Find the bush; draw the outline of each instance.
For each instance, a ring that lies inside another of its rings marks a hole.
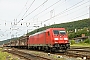
[[[90,40],[88,39],[87,39],[83,42],[86,43],[90,43]]]
[[[71,40],[70,43],[71,41],[71,45],[75,44],[75,40]]]

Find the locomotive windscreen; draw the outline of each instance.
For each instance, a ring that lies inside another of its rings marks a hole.
[[[66,31],[64,30],[53,30],[54,34],[66,34]]]

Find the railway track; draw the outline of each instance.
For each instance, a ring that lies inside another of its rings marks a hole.
[[[48,58],[47,58],[36,55],[31,54],[24,52],[20,51],[17,49],[6,49],[5,51],[12,54],[16,55],[23,58],[27,60],[53,60]]]
[[[68,50],[64,53],[51,53],[54,54],[58,55],[59,58],[61,55],[63,55],[61,56],[65,55],[69,57],[80,58],[82,60],[90,60],[90,47],[77,47],[79,48],[76,47],[74,48],[72,48]]]
[[[90,50],[85,49],[81,48],[82,49],[79,48],[77,49],[72,49],[68,50],[65,54],[69,56],[77,57],[81,57],[81,58],[86,60],[90,60]]]
[[[53,54],[54,55],[61,56],[65,55],[69,57],[73,57],[76,58],[80,57],[82,59],[86,60],[90,60],[90,49],[88,48],[76,48],[78,49],[75,48],[73,49],[69,49],[67,52],[63,53],[51,53],[51,56]],[[17,55],[26,59],[27,60],[54,60],[56,59],[51,59],[49,55],[49,58],[46,58],[44,55],[43,57],[38,55],[39,54],[33,54],[31,53],[30,55],[29,51],[31,50],[26,50],[22,49],[24,50],[16,49],[6,49],[8,50],[4,50],[6,51],[13,54]],[[41,52],[42,55],[43,51],[35,51],[37,52]],[[44,53],[45,53],[45,52],[44,51]]]

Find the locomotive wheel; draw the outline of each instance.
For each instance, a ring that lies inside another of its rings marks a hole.
[[[39,45],[38,50],[41,50],[41,47]]]
[[[48,52],[49,51],[49,47],[46,46],[44,49],[44,51]]]

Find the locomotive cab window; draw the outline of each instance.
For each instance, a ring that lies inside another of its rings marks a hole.
[[[62,34],[66,34],[66,31],[64,30],[53,30],[53,32],[55,35]]]
[[[54,35],[55,34],[59,34],[59,31],[57,30],[53,30]]]
[[[59,33],[62,34],[66,34],[66,31],[62,30],[60,30]]]

